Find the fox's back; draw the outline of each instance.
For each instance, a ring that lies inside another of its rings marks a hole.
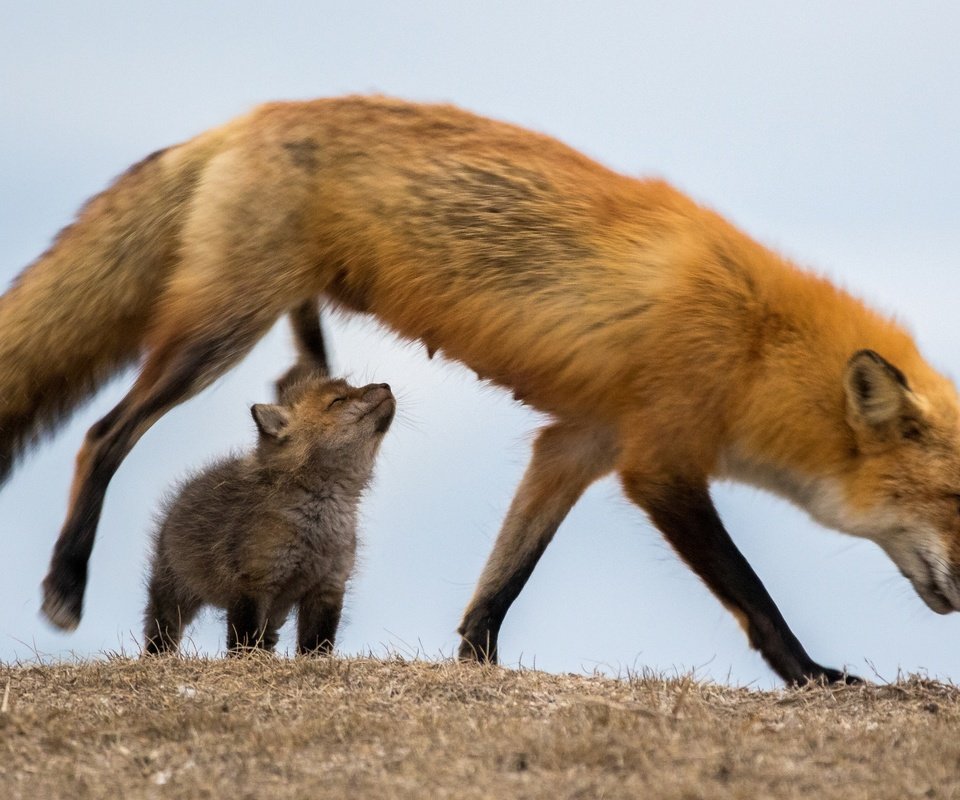
[[[644,371],[643,358],[598,361],[598,356],[626,351],[644,352],[644,333],[657,327],[683,282],[687,265],[713,260],[712,224],[727,230],[719,220],[661,181],[639,181],[617,174],[554,139],[447,106],[421,105],[379,98],[348,98],[265,105],[228,129],[228,138],[257,161],[256,169],[274,176],[259,186],[267,202],[296,204],[300,210],[291,223],[313,251],[318,291],[351,310],[371,313],[400,333],[469,365],[484,377],[509,387],[529,403],[548,411],[597,414]],[[715,279],[728,283],[732,276],[719,273]]]
[[[384,98],[346,98],[266,105],[206,136],[228,161],[205,176],[208,187],[220,174],[245,208],[220,219],[267,227],[258,235],[289,249],[302,272],[284,277],[284,285],[300,284],[304,293],[321,294],[351,310],[369,313],[402,335],[465,364],[542,411],[620,425],[640,406],[653,431],[668,424],[690,430],[719,430],[739,400],[731,395],[750,382],[758,353],[770,345],[771,321],[809,313],[791,300],[795,283],[809,278],[714,214],[662,181],[639,180],[613,172],[555,139],[447,106],[413,104]],[[842,316],[860,316],[859,307],[847,306]],[[278,282],[279,276],[261,275],[260,284]]]

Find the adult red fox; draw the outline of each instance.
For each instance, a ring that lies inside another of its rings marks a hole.
[[[495,660],[500,623],[568,510],[591,482],[615,470],[628,494],[739,621],[772,668],[787,682],[846,677],[810,659],[722,525],[707,491],[710,479],[723,476],[754,483],[788,497],[824,524],[880,543],[930,607],[940,613],[960,608],[960,430],[956,389],[923,360],[906,331],[823,279],[803,272],[666,184],[616,174],[553,139],[449,107],[356,97],[272,104],[147,158],[94,198],[0,300],[0,469],[7,474],[19,453],[120,367],[142,357],[140,376],[122,402],[92,427],[78,456],[69,509],[44,585],[44,613],[55,625],[70,629],[79,622],[90,553],[108,481],[136,441],[166,411],[202,389],[236,363],[284,312],[296,309],[303,358],[322,360],[322,338],[309,324],[315,298],[375,317],[394,331],[460,361],[553,418],[534,443],[532,459],[460,627],[462,657]]]

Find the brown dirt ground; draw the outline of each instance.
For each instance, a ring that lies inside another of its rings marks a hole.
[[[260,656],[225,659],[163,657],[144,661],[122,657],[79,663],[0,665],[0,798],[289,798],[706,798],[960,798],[960,689],[912,677],[891,685],[758,691],[674,678],[628,675],[619,679],[402,659],[284,659]]]

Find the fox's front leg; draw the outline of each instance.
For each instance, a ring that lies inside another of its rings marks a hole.
[[[706,482],[652,480],[624,470],[622,478],[627,495],[648,512],[652,520],[681,557],[735,616],[745,630],[752,646],[760,652],[773,670],[786,682],[796,684],[823,679],[829,682],[859,682],[858,678],[818,664],[811,659],[790,629],[760,580],[727,533],[710,498]]]
[[[505,614],[524,586],[543,552],[572,506],[590,484],[612,470],[617,453],[615,439],[609,430],[562,423],[543,429],[534,445],[532,459],[515,496],[458,631],[462,637],[458,657],[466,660],[497,661],[497,638]]]

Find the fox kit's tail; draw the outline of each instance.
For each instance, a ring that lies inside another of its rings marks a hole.
[[[0,299],[0,485],[7,478],[19,455],[93,392],[106,378],[137,359],[151,318],[151,303],[161,290],[175,256],[180,213],[196,174],[178,157],[176,169],[166,165],[163,150],[135,165],[83,208],[75,223],[64,229],[47,252],[23,271]]]

